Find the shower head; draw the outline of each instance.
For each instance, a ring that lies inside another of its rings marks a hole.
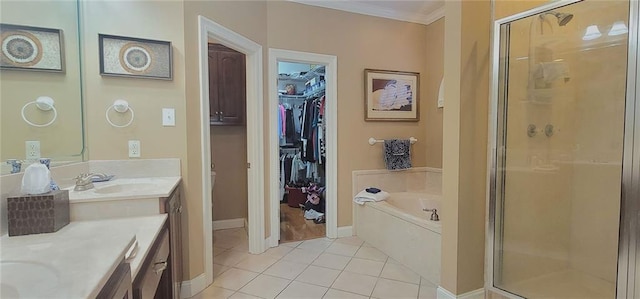
[[[556,12],[554,11],[550,11],[540,15],[541,18],[543,18],[548,14],[550,14],[554,16],[558,19],[558,22],[559,26],[564,26],[569,23],[572,19],[574,14]]]

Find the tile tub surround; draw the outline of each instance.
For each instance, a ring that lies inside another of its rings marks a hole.
[[[164,224],[167,216],[163,214],[154,216],[109,220],[72,222],[57,232],[49,234],[31,235],[12,237],[4,236],[0,237],[0,262],[16,261],[39,264],[53,270],[57,277],[53,290],[41,290],[37,288],[43,284],[25,280],[23,285],[16,285],[17,289],[27,288],[35,297],[54,298],[94,298],[99,292],[117,266],[124,258],[126,252],[137,238],[139,247],[137,256],[131,261],[132,275],[138,272],[141,264],[147,254],[153,241],[157,236]],[[39,290],[45,293],[38,297]]]
[[[438,285],[440,281],[441,253],[441,227],[439,223],[416,218],[384,202],[366,203],[362,205],[354,204],[355,216],[356,235],[368,243],[374,246],[400,263],[419,274],[433,284]],[[390,195],[393,199],[394,192]]]
[[[441,239],[439,223],[425,223],[413,216],[401,217],[405,213],[384,202],[379,203],[368,203],[364,205],[353,204],[354,231],[356,235],[418,273],[433,284],[438,285],[440,280],[440,265]],[[436,197],[441,198],[442,190],[442,169],[423,167],[403,171],[373,170],[353,171],[352,176],[352,191],[354,196],[360,191],[368,187],[377,187],[392,194],[417,194],[424,194],[424,197]]]
[[[354,196],[359,192],[369,187],[376,187],[390,193],[395,192],[425,192],[433,194],[442,194],[442,170],[437,168],[423,167],[417,167],[402,171],[376,170],[358,170],[352,172],[352,195]]]

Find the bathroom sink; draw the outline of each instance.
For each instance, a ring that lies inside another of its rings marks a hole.
[[[124,183],[120,184],[116,184],[103,187],[98,187],[95,189],[95,193],[102,194],[108,194],[128,192],[133,192],[150,191],[157,187],[157,185],[152,183]]]
[[[57,291],[60,276],[58,271],[52,267],[41,263],[24,261],[0,261],[0,298],[40,298],[58,295]]]

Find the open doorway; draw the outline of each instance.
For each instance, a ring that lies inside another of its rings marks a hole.
[[[245,54],[225,46],[210,38],[208,45],[209,99],[211,142],[212,194],[212,207],[213,231],[236,228],[244,228],[248,218],[247,173],[246,169],[247,161],[247,132],[245,123],[246,115],[246,58]]]
[[[270,93],[269,109],[270,113],[270,170],[271,234],[269,245],[273,247],[281,243],[324,237],[337,238],[337,108],[337,92],[336,88],[337,60],[335,56],[275,49],[270,49],[269,79]]]
[[[183,297],[191,297],[213,282],[213,248],[211,184],[210,176],[211,172],[211,137],[210,133],[211,121],[209,102],[208,42],[212,39],[227,47],[239,52],[245,55],[246,71],[246,104],[245,111],[247,163],[246,168],[247,179],[248,215],[248,245],[250,253],[260,253],[265,250],[264,203],[264,178],[263,163],[265,156],[263,142],[263,119],[262,46],[203,16],[198,16],[199,32],[198,42],[199,54],[200,106],[200,132],[201,160],[200,171],[202,178],[202,233],[205,273],[183,284]]]
[[[278,61],[278,119],[276,120],[278,125],[280,173],[279,177],[280,203],[280,243],[299,241],[324,237],[326,233],[325,225],[326,195],[326,125],[324,118],[326,114],[325,107],[326,100],[325,91],[326,84],[325,77],[325,65],[317,65],[306,63],[282,61]]]

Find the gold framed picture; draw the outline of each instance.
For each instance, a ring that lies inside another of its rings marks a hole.
[[[0,30],[2,49],[0,61],[0,68],[3,69],[39,71],[64,73],[64,46],[62,30],[9,24],[0,24]]]
[[[131,77],[153,79],[172,80],[172,47],[171,42],[128,37],[99,34],[100,68],[100,74],[104,76],[110,76]]]
[[[365,121],[419,121],[419,73],[414,72],[392,71],[386,70],[364,69],[365,85]]]

